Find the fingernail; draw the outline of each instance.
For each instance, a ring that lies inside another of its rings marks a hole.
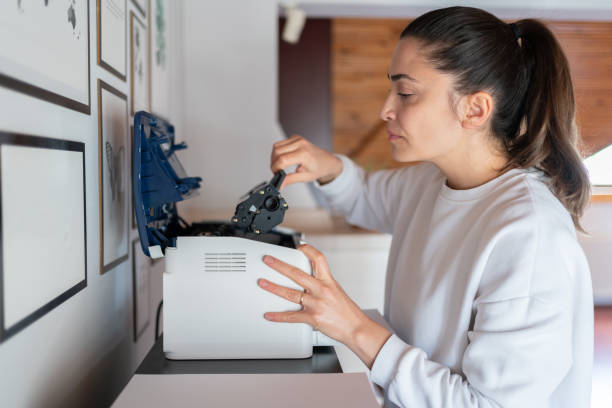
[[[262,287],[266,287],[268,286],[268,282],[267,281],[263,279],[259,279],[258,282],[258,284]]]
[[[265,313],[264,316],[264,317],[266,320],[270,320],[271,319],[271,315],[269,313]]]
[[[265,257],[264,255],[263,261],[266,263],[270,264],[274,262],[274,258],[268,255],[266,255]]]

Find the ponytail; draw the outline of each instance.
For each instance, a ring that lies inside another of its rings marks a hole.
[[[525,19],[515,23],[523,56],[522,60],[528,70],[529,82],[523,106],[524,132],[506,141],[506,148],[510,157],[509,167],[538,167],[550,178],[549,187],[569,212],[576,227],[583,232],[579,219],[590,199],[590,182],[577,148],[578,142],[578,133],[575,120],[575,102],[568,61],[552,32],[541,22],[531,19]]]
[[[465,96],[485,89],[493,95],[496,105],[491,121],[492,133],[504,147],[509,160],[504,169],[536,167],[549,178],[549,188],[569,212],[577,229],[583,231],[579,220],[590,198],[590,182],[577,147],[578,135],[575,119],[575,105],[572,82],[566,57],[551,31],[541,22],[531,19],[521,20],[513,24],[507,24],[491,14],[479,9],[467,7],[450,7],[429,12],[412,21],[401,34],[401,38],[410,37],[416,38],[426,47],[428,59],[437,69],[455,75],[457,91]]]

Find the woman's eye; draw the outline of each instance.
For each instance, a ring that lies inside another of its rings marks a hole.
[[[398,93],[399,96],[403,99],[405,99],[413,95],[413,94]]]

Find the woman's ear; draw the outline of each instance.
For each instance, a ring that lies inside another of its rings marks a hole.
[[[492,114],[493,108],[493,98],[488,92],[480,91],[473,94],[464,96],[462,99],[461,120],[462,127],[466,129],[476,129],[484,126]]]

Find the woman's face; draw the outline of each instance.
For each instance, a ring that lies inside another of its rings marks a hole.
[[[435,69],[426,61],[419,42],[411,37],[400,40],[393,54],[388,74],[391,82],[390,90],[380,112],[380,117],[387,122],[387,129],[394,159],[401,162],[424,161],[438,162],[459,148],[461,141],[461,122],[458,115],[453,109],[456,103],[453,91],[453,77]]]

